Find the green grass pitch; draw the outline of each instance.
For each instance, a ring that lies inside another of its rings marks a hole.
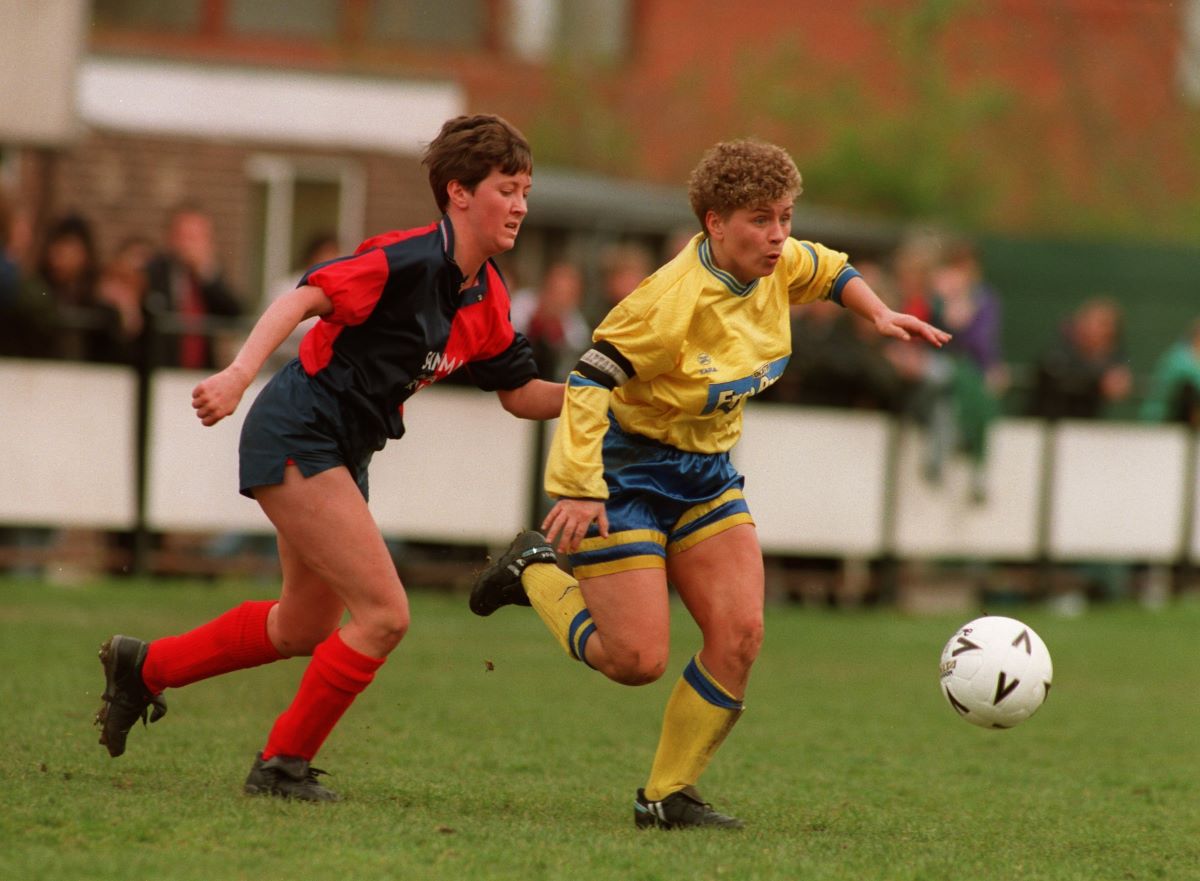
[[[246,598],[270,596],[272,585],[108,583],[72,588],[11,579],[0,583],[0,841],[0,879],[168,879],[172,881],[424,879],[854,879],[1080,879],[1200,879],[1200,604],[1181,601],[1160,612],[1113,605],[1068,621],[1031,608],[996,610],[1024,619],[1044,637],[1055,661],[1055,684],[1046,707],[1013,731],[985,731],[958,721],[937,688],[939,650],[961,619],[905,618],[891,611],[827,612],[781,607],[768,610],[766,643],[752,680],[746,713],[700,784],[708,799],[748,822],[742,832],[638,832],[632,825],[632,798],[652,759],[663,703],[698,637],[682,608],[675,611],[672,670],[660,683],[637,689],[620,687],[564,657],[529,609],[504,609],[488,620],[471,616],[462,597],[415,592],[411,633],[333,734],[316,762],[345,800],[337,805],[306,805],[241,795],[241,783],[274,718],[287,704],[304,666],[298,659],[171,691],[166,719],[131,733],[128,754],[110,760],[91,725],[103,683],[96,648],[113,631],[149,637],[187,630]]]

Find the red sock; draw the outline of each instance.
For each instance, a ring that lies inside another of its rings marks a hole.
[[[168,687],[179,687],[210,677],[279,660],[283,657],[270,641],[267,632],[267,616],[277,601],[248,601],[234,608],[213,620],[185,634],[155,640],[150,643],[142,673],[147,688],[157,695]]]
[[[340,637],[340,631],[336,631],[315,649],[291,706],[276,720],[263,753],[264,760],[280,755],[311,760],[351,703],[371,682],[385,659],[367,656],[347,646]]]

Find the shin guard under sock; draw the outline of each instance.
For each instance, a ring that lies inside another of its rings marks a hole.
[[[522,585],[532,606],[563,648],[571,657],[586,662],[586,643],[596,630],[585,604],[576,579],[568,573],[551,564],[530,564],[521,575]]]
[[[150,641],[142,672],[144,683],[149,691],[157,695],[169,687],[178,687],[236,670],[253,667],[279,660],[283,657],[270,641],[267,632],[267,618],[276,601],[250,601],[241,604],[209,622],[184,634]]]
[[[719,684],[705,669],[697,654],[688,665],[669,698],[664,717],[662,732],[645,792],[646,799],[657,801],[687,786],[694,786],[731,729],[743,712],[743,704]]]
[[[340,631],[336,631],[315,649],[292,704],[275,722],[262,755],[264,760],[280,755],[311,760],[354,699],[369,685],[385,659],[367,656],[347,646],[342,640]]]

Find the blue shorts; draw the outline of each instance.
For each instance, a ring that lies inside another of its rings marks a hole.
[[[364,497],[368,499],[368,467],[374,452],[382,447],[384,439],[361,437],[350,425],[337,398],[307,375],[298,361],[294,359],[279,370],[255,399],[243,424],[239,445],[239,492],[253,499],[252,488],[282,483],[286,464],[295,464],[306,478],[339,465],[347,467]]]
[[[742,492],[744,478],[732,466],[728,453],[709,454],[689,452],[622,430],[612,418],[603,443],[604,474],[610,495],[605,505],[609,526],[609,538],[600,538],[597,526],[593,523],[578,552],[568,557],[576,577],[581,579],[636,569],[665,568],[667,557],[739,524],[754,524]]]

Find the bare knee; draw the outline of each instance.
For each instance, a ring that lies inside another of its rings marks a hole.
[[[365,645],[370,646],[370,653],[378,657],[385,656],[395,649],[407,633],[410,622],[409,610],[406,602],[400,601],[373,608],[355,617],[351,625],[357,630]]]
[[[758,657],[763,640],[764,630],[761,615],[731,622],[719,638],[712,641],[717,644],[713,647],[718,649],[732,667],[748,671]]]
[[[649,649],[631,649],[609,654],[606,664],[600,666],[601,671],[609,678],[621,684],[636,686],[650,684],[660,679],[666,670],[667,662],[666,651],[655,648]]]

